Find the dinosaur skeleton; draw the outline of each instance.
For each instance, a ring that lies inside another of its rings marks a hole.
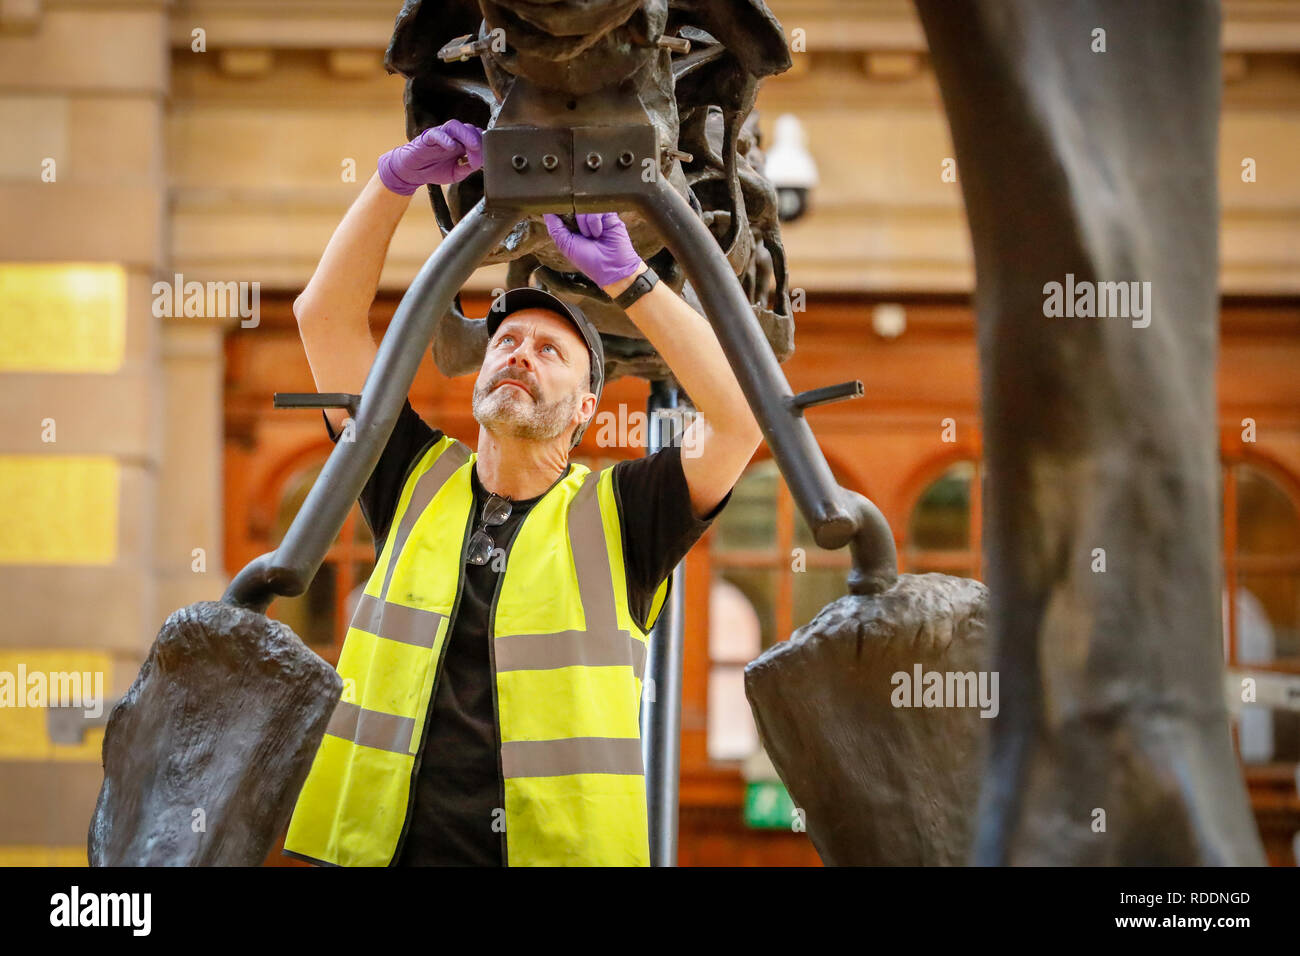
[[[445,375],[479,368],[487,323],[464,316],[456,295],[480,264],[508,261],[511,284],[533,281],[583,303],[608,341],[609,375],[641,374],[664,388],[672,374],[621,313],[561,259],[537,221],[541,213],[622,212],[637,250],[710,321],[795,501],[821,548],[851,547],[848,594],[746,668],[746,688],[766,746],[827,862],[1259,863],[1263,858],[1229,740],[1222,690],[1214,509],[1215,123],[1218,89],[1218,6],[1210,0],[1077,0],[917,0],[953,133],[974,244],[989,491],[985,498],[990,587],[943,575],[898,575],[893,534],[872,502],[837,485],[802,413],[807,406],[861,394],[860,381],[793,394],[779,369],[793,333],[779,230],[750,115],[758,82],[790,64],[781,28],[760,0],[407,1],[399,17],[386,63],[405,74],[408,133],[455,118],[485,127],[483,173],[430,196],[444,237],[401,300],[360,395],[311,395],[288,404],[349,407],[356,441],[337,443],[279,547],[244,567],[219,601],[196,604],[169,617],[133,687],[113,711],[105,737],[105,780],[89,837],[92,863],[260,862],[287,817],[342,687],[335,673],[265,611],[275,596],[304,593],[374,468],[429,345]],[[1042,317],[1041,286],[1065,275],[1151,279],[1168,305],[1148,329]],[[890,671],[920,664],[929,670],[997,667],[1005,694],[997,718],[895,711],[886,705]],[[1089,29],[1099,22],[1134,42],[1097,60],[1088,50]],[[676,765],[646,763],[652,820],[675,815],[654,784]],[[1105,539],[1117,573],[1093,575],[1079,556]],[[205,841],[191,837],[189,811],[217,795]],[[670,863],[673,849],[652,821],[652,859]],[[1087,826],[1097,807],[1110,814],[1109,837]]]
[[[652,0],[642,3],[484,3],[407,0],[399,15],[385,64],[406,77],[407,138],[453,118],[486,128],[497,125],[508,94],[517,80],[576,98],[611,90],[636,98],[654,130],[663,158],[662,173],[708,227],[740,281],[762,332],[779,362],[793,353],[793,327],[775,189],[764,176],[760,138],[752,108],[760,79],[789,68],[790,58],[780,26],[760,1],[725,4]],[[619,307],[556,250],[538,213],[523,218],[484,260],[484,264],[509,262],[508,286],[535,284],[581,306],[603,334],[607,359],[607,382],[627,374],[654,380],[671,378],[670,370]],[[434,338],[433,351],[439,370],[450,377],[478,371],[485,343],[483,325],[464,316],[458,295]],[[699,300],[678,263],[644,215],[632,210],[624,216],[634,246],[668,285],[701,311]],[[481,171],[446,189],[429,187],[430,200],[444,237],[484,193]],[[588,108],[586,121],[600,122]]]

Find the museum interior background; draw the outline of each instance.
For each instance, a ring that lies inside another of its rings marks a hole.
[[[187,603],[219,597],[230,574],[277,543],[330,447],[318,412],[273,410],[272,392],[313,390],[291,310],[332,231],[381,153],[403,140],[402,78],[384,74],[381,59],[399,3],[372,0],[0,1],[0,402],[6,424],[0,436],[0,670],[104,670],[110,699],[125,691],[166,615]],[[767,150],[780,114],[796,116],[820,175],[805,215],[783,227],[793,283],[807,304],[796,316],[796,352],[783,368],[795,391],[861,378],[865,397],[810,410],[807,416],[840,482],[875,500],[895,530],[902,569],[980,576],[980,431],[970,249],[958,183],[943,175],[952,146],[917,20],[903,0],[769,0],[789,37],[802,30],[792,71],[763,85],[757,107]],[[1225,654],[1230,665],[1300,675],[1300,2],[1226,0],[1223,45],[1220,420],[1223,504]],[[842,593],[848,554],[816,549],[771,460],[761,449],[724,513],[688,557],[679,862],[710,865],[819,863],[806,835],[791,831],[742,694],[742,666]],[[42,709],[0,708],[0,864],[85,864],[86,825],[100,784],[101,725],[54,732]],[[1249,710],[1233,730],[1270,862],[1294,866],[1299,819],[1300,712]],[[271,608],[327,659],[336,660],[351,602],[375,556],[357,509],[307,595]],[[259,282],[260,321],[246,328],[237,317],[154,317],[152,284],[180,273],[186,281]],[[378,335],[439,236],[426,195],[419,193],[394,238],[371,319]],[[428,422],[472,443],[471,378],[442,379],[427,354],[410,398]],[[646,383],[625,378],[607,388],[601,408],[615,417],[645,410]],[[593,425],[575,456],[594,467],[643,450],[609,445]],[[468,314],[483,314],[505,267],[481,269],[463,298]]]

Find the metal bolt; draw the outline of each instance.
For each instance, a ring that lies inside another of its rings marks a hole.
[[[516,171],[521,172],[525,171],[529,165],[528,160],[524,155],[517,154],[513,156],[511,161],[512,165]]]
[[[586,164],[589,169],[594,171],[599,169],[602,161],[599,153],[593,152],[587,153]]]
[[[545,170],[550,171],[554,170],[558,164],[558,157],[553,154],[545,154],[542,159],[542,165]]]
[[[632,152],[626,150],[619,154],[618,161],[619,165],[624,168],[630,167],[634,161],[634,156]]]

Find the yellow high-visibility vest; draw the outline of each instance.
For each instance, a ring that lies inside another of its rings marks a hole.
[[[503,814],[483,826],[505,827],[506,865],[649,865],[648,826],[638,712],[649,638],[629,612],[621,529],[610,467],[596,473],[577,462],[527,513],[507,551],[488,621],[504,790]],[[285,852],[320,864],[391,866],[406,830],[429,709],[462,588],[467,541],[473,532],[474,504],[471,473],[477,454],[445,435],[426,450],[404,483],[388,537],[353,617],[337,667],[345,688],[298,798],[285,841]],[[652,627],[668,595],[670,577],[656,590],[647,626]]]

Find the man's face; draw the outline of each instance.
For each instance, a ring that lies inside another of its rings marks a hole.
[[[543,441],[555,439],[590,413],[579,414],[587,395],[595,396],[590,391],[590,354],[579,332],[565,319],[550,310],[531,308],[509,314],[490,339],[473,395],[473,415],[478,422],[494,434]]]

